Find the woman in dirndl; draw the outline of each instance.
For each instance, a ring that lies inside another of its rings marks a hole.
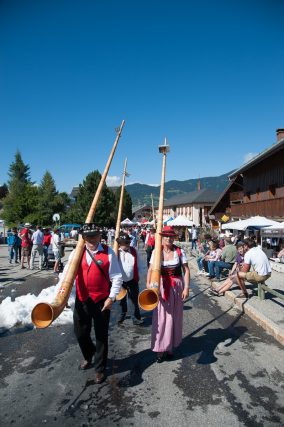
[[[174,245],[174,241],[176,237],[173,227],[165,226],[162,231],[161,283],[160,288],[159,301],[157,307],[153,310],[152,327],[151,350],[157,353],[157,363],[161,363],[163,360],[173,358],[173,350],[182,342],[183,310],[183,302],[187,299],[189,294],[190,272],[186,255],[183,249],[181,249]],[[150,279],[154,256],[153,252],[150,262],[147,278],[147,288],[151,289]]]

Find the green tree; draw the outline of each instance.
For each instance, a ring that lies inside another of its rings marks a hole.
[[[31,181],[30,178],[30,167],[23,162],[20,152],[18,150],[15,155],[15,161],[10,164],[8,175],[9,175],[8,188],[9,192],[3,200],[3,217],[10,226],[27,220],[27,218],[35,212],[37,204],[37,189]]]
[[[37,220],[36,222],[42,225],[51,225],[53,220],[52,217],[54,213],[59,213],[63,222],[64,220],[64,215],[67,209],[70,204],[70,199],[65,192],[60,193],[57,191],[55,181],[49,171],[46,171],[44,175],[38,188]]]
[[[0,200],[7,196],[8,192],[9,192],[7,184],[4,183],[1,187],[0,185]]]
[[[38,203],[37,208],[38,218],[37,222],[41,225],[48,225],[52,223],[52,217],[54,213],[54,200],[57,194],[55,182],[52,176],[49,171],[46,171],[44,175],[38,188]]]
[[[67,217],[70,222],[84,223],[88,213],[96,191],[101,179],[101,174],[96,170],[87,175],[82,184],[79,185],[79,189],[77,199],[68,212]],[[108,226],[115,225],[115,218],[114,214],[115,210],[115,196],[113,192],[104,185],[96,210],[94,218],[95,223],[102,226]]]
[[[26,184],[31,183],[30,176],[30,167],[28,164],[24,164],[20,153],[18,149],[15,155],[15,161],[11,163],[8,174],[9,178],[10,178],[8,182],[9,189],[16,182],[22,185]]]
[[[123,205],[122,214],[122,220],[126,218],[132,219],[133,216],[132,211],[132,200],[130,194],[126,191],[128,190],[124,189]],[[115,214],[115,222],[118,214],[119,205],[121,190],[121,186],[116,189],[115,194],[116,205]]]

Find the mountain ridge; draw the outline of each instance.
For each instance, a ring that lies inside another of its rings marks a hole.
[[[211,177],[196,178],[182,181],[176,180],[171,180],[165,183],[164,196],[165,200],[169,200],[171,197],[197,190],[198,186],[198,182],[200,179],[200,188],[211,188],[221,193],[228,184],[229,180],[228,177],[233,171],[228,172],[219,176]],[[132,199],[133,208],[151,203],[151,193],[153,196],[154,204],[158,205],[160,190],[160,186],[151,186],[147,184],[134,183],[124,186]]]

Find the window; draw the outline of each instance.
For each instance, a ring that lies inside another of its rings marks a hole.
[[[274,197],[276,193],[276,184],[273,184],[269,185],[269,195]]]

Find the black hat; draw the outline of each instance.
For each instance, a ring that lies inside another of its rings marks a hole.
[[[88,224],[84,224],[79,231],[80,235],[81,233],[83,237],[86,236],[94,236],[100,234],[101,234],[101,229],[93,223],[86,223]]]
[[[131,242],[131,240],[130,236],[126,233],[120,233],[117,239],[115,240],[120,244],[130,244]]]

